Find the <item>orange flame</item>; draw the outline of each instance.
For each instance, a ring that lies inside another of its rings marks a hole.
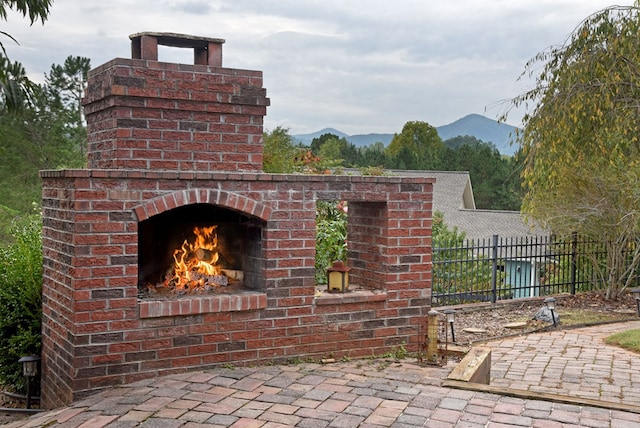
[[[217,250],[218,239],[216,230],[218,225],[206,227],[195,227],[193,231],[196,238],[194,243],[190,243],[186,239],[180,248],[175,250],[173,255],[174,261],[174,275],[168,282],[173,284],[177,290],[204,285],[205,280],[202,275],[212,276],[220,274],[221,268],[217,264],[219,258],[219,254]]]

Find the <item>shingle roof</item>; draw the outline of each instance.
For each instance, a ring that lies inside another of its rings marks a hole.
[[[406,176],[421,176],[432,177],[436,179],[434,186],[433,211],[439,211],[443,213],[445,223],[451,227],[457,227],[459,231],[464,231],[467,239],[490,239],[494,234],[506,238],[542,235],[548,235],[546,231],[539,227],[532,227],[526,223],[523,215],[519,211],[476,210],[470,177],[467,171],[423,171],[393,170],[392,174]]]
[[[527,224],[523,215],[518,211],[508,211],[476,209],[469,172],[465,171],[429,171],[407,170],[390,170],[390,174],[400,176],[408,176],[431,177],[436,179],[433,191],[433,211],[443,212],[444,222],[451,228],[456,227],[460,231],[464,231],[467,239],[480,240],[485,239],[490,240],[494,234],[502,238],[512,238],[547,235],[550,233],[537,226],[531,226]],[[342,172],[356,175],[361,173],[355,169],[346,169]]]

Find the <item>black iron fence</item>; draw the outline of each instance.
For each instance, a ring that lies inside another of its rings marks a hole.
[[[479,240],[469,240],[447,244],[433,245],[433,275],[432,306],[439,306],[478,302],[495,302],[499,300],[535,297],[563,293],[572,293],[595,290],[598,285],[593,265],[585,254],[604,254],[604,248],[599,244],[584,240],[575,235],[567,239],[560,239],[550,236],[504,238],[494,235],[491,239]]]

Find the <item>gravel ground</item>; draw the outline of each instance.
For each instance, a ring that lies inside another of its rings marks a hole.
[[[537,312],[544,306],[543,298],[512,301],[503,301],[493,305],[472,305],[453,307],[456,311],[454,326],[456,344],[467,345],[506,336],[523,334],[543,328],[552,326],[552,323],[537,321],[533,319]],[[555,313],[559,318],[558,328],[567,328],[573,326],[633,319],[637,319],[635,300],[630,295],[614,300],[605,300],[603,294],[594,292],[577,295],[555,296],[557,300]],[[441,341],[444,340],[444,327],[440,328]],[[451,342],[451,332],[448,328],[448,341]],[[440,311],[446,308],[435,308]],[[440,318],[444,323],[444,315]]]
[[[5,425],[18,420],[27,418],[32,414],[26,413],[18,413],[7,409],[21,408],[25,408],[26,403],[22,400],[18,400],[7,396],[3,394],[0,394],[0,408],[3,410],[0,410],[0,425]],[[32,408],[37,408],[39,404],[36,400],[35,402],[32,402]]]

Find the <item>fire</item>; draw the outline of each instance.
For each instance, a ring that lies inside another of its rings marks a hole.
[[[201,287],[205,287],[227,285],[227,277],[221,274],[221,268],[218,264],[220,257],[217,247],[218,246],[217,225],[205,227],[194,227],[195,242],[191,243],[186,239],[180,248],[175,250],[173,254],[174,262],[173,277],[168,279],[166,285],[171,287],[175,290],[187,290]]]

